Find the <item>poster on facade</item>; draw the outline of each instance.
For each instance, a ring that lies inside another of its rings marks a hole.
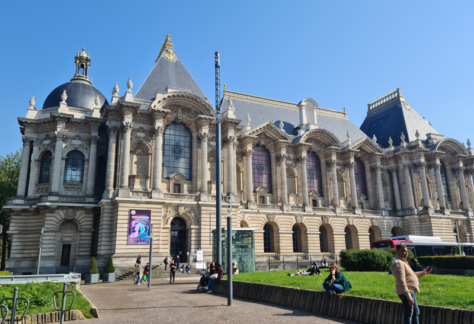
[[[131,209],[129,212],[129,223],[128,244],[139,245],[141,244],[146,245],[150,243],[150,230],[151,210],[141,210]]]
[[[196,256],[196,269],[204,269],[205,267],[203,257],[203,251],[197,251]]]

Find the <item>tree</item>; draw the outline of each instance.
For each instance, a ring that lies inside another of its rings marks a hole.
[[[10,219],[9,215],[7,215],[3,209],[8,198],[15,197],[17,192],[22,154],[21,155],[21,150],[14,153],[8,154],[4,157],[0,155],[0,224],[4,226],[1,235],[2,238],[1,243],[1,262],[0,269],[3,270],[5,266],[7,247],[7,231],[9,227]]]

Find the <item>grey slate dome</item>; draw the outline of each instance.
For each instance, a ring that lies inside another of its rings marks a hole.
[[[64,90],[66,91],[67,97],[66,101],[68,106],[80,108],[93,109],[94,107],[94,101],[98,94],[99,98],[101,107],[101,112],[105,104],[109,105],[108,104],[107,100],[101,92],[91,85],[79,82],[69,82],[59,86],[50,93],[44,102],[43,109],[46,109],[54,107],[58,107],[60,102],[62,101],[61,96]]]

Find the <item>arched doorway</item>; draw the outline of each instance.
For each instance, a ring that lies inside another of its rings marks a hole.
[[[170,237],[170,256],[174,258],[178,255],[180,256],[180,262],[187,262],[187,254],[188,250],[187,233],[186,223],[183,219],[179,217],[175,217],[171,222]]]
[[[271,253],[275,252],[275,240],[274,229],[272,225],[268,223],[264,225],[264,252],[267,253]]]
[[[394,226],[391,231],[392,236],[399,236],[403,235],[403,233],[400,227]]]
[[[244,228],[248,228],[249,226],[245,221],[241,221],[240,223],[240,227]]]
[[[381,235],[380,230],[378,227],[372,226],[369,229],[369,236],[370,244],[371,244],[375,241],[381,240]]]
[[[320,248],[321,252],[332,252],[332,230],[330,226],[328,225],[321,225],[319,229],[320,235]]]
[[[59,229],[58,238],[59,246],[57,253],[58,266],[63,267],[67,267],[60,270],[60,273],[66,273],[69,271],[69,267],[74,266],[77,255],[78,233],[79,228],[75,221],[70,220],[66,220],[60,224]]]
[[[347,225],[345,228],[345,237],[346,249],[353,249],[352,240],[352,234],[350,229]]]

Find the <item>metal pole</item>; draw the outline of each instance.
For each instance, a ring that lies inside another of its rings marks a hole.
[[[458,222],[457,221],[455,222],[456,226],[457,241],[459,250],[459,254],[461,254],[461,248],[459,234]]]
[[[62,304],[61,311],[61,317],[60,324],[63,324],[64,322],[65,311],[66,299],[67,283],[65,282],[64,281],[63,290]]]
[[[220,94],[220,56],[219,52],[215,52],[215,71],[216,81],[215,85],[216,95],[216,234],[217,238],[216,253],[216,262],[222,265],[222,226],[221,222],[222,204],[222,194],[221,171],[221,137]]]
[[[42,228],[41,231],[39,244],[39,248],[37,264],[37,275],[39,275],[40,267],[41,253],[43,241],[44,228]]]
[[[12,307],[11,322],[12,323],[13,323],[16,317],[16,310],[17,304],[18,292],[19,288],[17,287],[15,287],[14,290],[14,294]]]
[[[232,271],[233,271],[232,266],[232,217],[227,217],[227,233],[228,231],[227,240],[227,265],[228,281],[227,279],[228,287],[228,306],[232,306],[233,302],[233,298]]]
[[[152,266],[152,262],[153,244],[153,224],[151,224],[150,229],[150,240],[149,259],[149,269],[150,267],[149,273],[147,278],[148,280],[148,288],[152,287],[151,286],[151,282]]]

